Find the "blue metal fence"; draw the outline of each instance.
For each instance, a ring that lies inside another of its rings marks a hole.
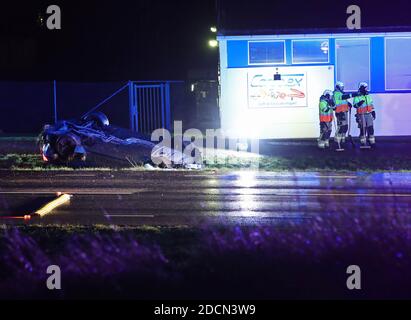
[[[112,123],[129,128],[139,133],[150,134],[155,130],[161,128],[171,129],[171,103],[174,108],[185,105],[182,89],[184,82],[172,81],[130,81],[126,83],[95,83],[57,82],[0,82],[0,132],[11,133],[31,133],[38,132],[44,124],[87,115],[95,111],[101,111],[107,114]]]
[[[129,107],[130,129],[136,132],[147,134],[151,134],[155,129],[171,129],[171,114],[170,87],[171,81],[160,82],[158,81],[140,82],[134,81],[130,81],[125,85],[91,109],[85,114],[88,114],[97,110],[113,98],[128,88],[129,92]]]
[[[170,95],[170,82],[152,82],[148,83],[134,82],[129,82],[129,88],[130,128],[134,131],[149,134],[155,130],[160,128],[171,129]]]

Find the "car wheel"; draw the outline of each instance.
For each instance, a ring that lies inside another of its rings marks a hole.
[[[94,122],[94,125],[99,128],[105,127],[110,125],[109,119],[108,118],[104,113],[100,112],[95,112],[86,116],[81,120],[84,120],[86,122]]]
[[[69,161],[73,159],[76,147],[80,144],[79,143],[78,138],[74,135],[69,133],[60,137],[57,139],[55,148],[60,160],[67,161]]]

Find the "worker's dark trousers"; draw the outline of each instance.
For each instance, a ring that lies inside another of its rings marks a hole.
[[[348,132],[349,128],[348,123],[349,113],[347,112],[336,113],[337,123],[337,129],[336,136],[339,138],[344,139],[346,136]]]
[[[371,113],[367,113],[363,115],[357,115],[358,122],[360,131],[360,139],[362,144],[366,144],[367,142],[367,138],[371,144],[375,144],[375,138],[374,133],[375,135],[374,124],[374,119]]]
[[[320,133],[321,133],[318,141],[318,145],[320,148],[324,148],[329,146],[329,140],[331,136],[332,132],[332,122],[320,122]]]

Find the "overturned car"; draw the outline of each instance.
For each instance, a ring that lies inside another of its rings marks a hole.
[[[111,125],[106,115],[100,112],[95,112],[76,120],[66,120],[60,121],[54,125],[45,125],[39,137],[39,147],[44,161],[51,164],[78,165],[87,164],[94,165],[105,164],[119,166],[130,166],[134,167],[146,165],[154,167],[167,168],[202,169],[202,161],[200,151],[194,147],[190,155],[163,145],[154,143],[147,136]]]

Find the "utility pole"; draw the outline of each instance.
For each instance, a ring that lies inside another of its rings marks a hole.
[[[56,124],[58,120],[57,109],[57,96],[56,85],[56,81],[55,79],[53,83],[54,93],[54,120],[55,124]]]
[[[217,30],[220,30],[222,28],[221,23],[221,4],[222,0],[215,0],[215,4],[217,19]]]

